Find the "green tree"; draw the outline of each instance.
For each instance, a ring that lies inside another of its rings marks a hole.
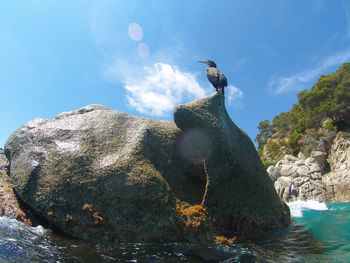
[[[318,133],[324,129],[331,131],[340,131],[344,128],[350,126],[350,63],[345,63],[334,73],[326,75],[321,75],[317,82],[313,86],[311,90],[305,90],[298,93],[298,103],[293,105],[290,111],[281,113],[273,118],[272,124],[267,120],[260,122],[258,127],[259,131],[255,139],[258,143],[258,151],[261,157],[264,147],[270,154],[278,156],[277,151],[281,152],[287,148],[292,154],[297,154],[300,149],[299,141],[304,137],[308,128],[316,128]],[[272,134],[275,141],[268,144],[271,140]],[[282,144],[282,140],[284,142],[288,141],[288,145]]]
[[[299,152],[299,146],[298,141],[300,140],[301,136],[297,131],[294,131],[292,135],[290,137],[288,143],[288,145],[292,154],[295,155]]]
[[[339,68],[337,72],[327,75],[322,75],[310,91],[305,90],[299,93],[298,96],[299,103],[303,109],[308,120],[308,126],[313,127],[321,127],[324,120],[330,118],[335,126],[342,121],[346,121],[350,119],[349,112],[350,114],[350,63],[346,63],[341,67]]]
[[[258,151],[261,152],[262,152],[265,145],[274,132],[273,133],[273,128],[269,120],[265,120],[260,122],[258,127],[259,131],[259,132],[254,140],[258,143]]]
[[[281,136],[282,136],[286,133],[287,133],[290,127],[289,118],[289,112],[283,112],[278,115],[274,117],[272,125],[273,129],[275,132],[279,131]]]

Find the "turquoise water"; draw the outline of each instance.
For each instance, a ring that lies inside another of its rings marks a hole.
[[[350,262],[350,203],[329,203],[327,206],[327,210],[319,210],[307,209],[302,212],[302,217],[295,217],[294,220],[303,226],[308,231],[313,234],[314,238],[320,241],[325,245],[325,249],[319,257],[319,258],[325,262]]]
[[[298,202],[290,203],[292,215],[296,223],[286,229],[276,231],[265,236],[260,240],[254,243],[239,244],[231,246],[203,246],[178,243],[168,244],[142,244],[138,243],[128,244],[86,244],[76,240],[66,239],[55,235],[42,227],[31,228],[15,220],[0,216],[0,262],[50,262],[140,262],[149,263],[172,262],[191,262],[195,263],[204,262],[252,262],[283,263],[306,262],[310,263],[323,262],[350,262],[350,203],[341,203],[323,204],[315,202]]]

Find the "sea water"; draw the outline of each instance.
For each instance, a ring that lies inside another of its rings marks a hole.
[[[297,213],[297,217],[294,217],[294,221],[300,224],[313,235],[315,239],[320,241],[325,245],[325,249],[319,257],[319,258],[325,262],[350,262],[350,203],[330,203],[326,205],[321,203],[316,202],[314,205],[308,206],[309,203],[305,203],[306,205],[300,207],[301,215]],[[293,211],[294,204],[291,204],[291,211]]]
[[[0,262],[88,262],[143,262],[147,263],[174,262],[265,262],[277,263],[290,262],[308,262],[312,263],[321,262],[350,262],[350,203],[332,203],[326,204],[313,201],[298,201],[289,204],[292,216],[295,222],[288,228],[267,234],[254,243],[247,243],[228,246],[223,245],[211,246],[190,245],[181,243],[163,244],[145,244],[141,243],[121,244],[106,244],[86,243],[58,236],[40,226],[33,228],[25,225],[13,219],[5,217],[0,217]]]

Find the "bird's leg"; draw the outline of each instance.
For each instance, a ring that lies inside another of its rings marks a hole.
[[[220,95],[224,95],[224,87],[219,87],[218,90]]]

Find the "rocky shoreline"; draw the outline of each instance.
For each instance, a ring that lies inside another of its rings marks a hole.
[[[321,202],[350,202],[350,137],[345,133],[339,132],[335,138],[330,149],[329,153],[322,151],[312,151],[310,157],[307,158],[300,152],[297,158],[291,155],[286,155],[279,161],[274,166],[270,166],[267,170],[281,199],[287,202],[298,200],[317,200]]]

